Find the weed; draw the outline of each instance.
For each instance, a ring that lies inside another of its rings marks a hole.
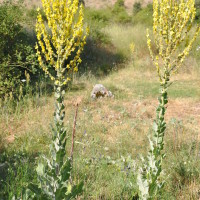
[[[198,27],[192,39],[188,43],[183,51],[177,55],[173,56],[178,49],[180,43],[187,39],[186,36],[190,30],[196,13],[195,4],[194,0],[182,2],[182,4],[175,2],[171,2],[167,0],[162,2],[158,1],[153,1],[153,20],[154,22],[153,27],[153,31],[158,52],[155,57],[153,52],[151,48],[151,40],[149,37],[149,33],[147,30],[147,42],[150,52],[153,61],[156,67],[160,83],[160,97],[158,98],[159,104],[156,110],[156,119],[153,125],[153,132],[152,136],[149,140],[150,144],[150,149],[146,161],[143,158],[144,165],[140,169],[138,176],[139,195],[141,199],[152,199],[157,198],[159,194],[164,185],[164,181],[161,180],[163,170],[162,167],[162,162],[166,155],[163,153],[164,143],[164,138],[166,129],[165,114],[166,110],[166,106],[168,102],[168,88],[171,86],[170,81],[171,75],[179,69],[185,58],[189,53],[195,40],[200,32],[200,28]],[[185,27],[188,31],[183,36],[182,31]],[[182,8],[190,10],[188,12],[183,11]],[[167,23],[173,19],[173,23]],[[177,27],[176,26],[180,27],[180,31]],[[185,15],[187,16],[185,19]],[[188,20],[190,23],[189,25]]]

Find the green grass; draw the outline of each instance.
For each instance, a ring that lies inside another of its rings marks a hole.
[[[127,25],[122,25],[114,24],[104,28],[104,32],[111,38],[111,41],[114,46],[120,53],[128,58],[132,57],[131,56],[130,48],[130,44],[133,43],[135,44],[135,56],[139,56],[143,54],[143,56],[148,55],[148,50],[146,47],[146,36],[145,38],[146,33],[146,29],[143,25],[139,24],[135,26]]]

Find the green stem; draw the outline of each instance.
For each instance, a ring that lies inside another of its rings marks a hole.
[[[165,116],[166,110],[166,106],[168,102],[168,96],[167,91],[169,84],[169,74],[166,69],[164,76],[163,82],[160,85],[160,91],[159,104],[156,110],[157,116],[156,114],[156,119],[154,122],[153,130],[153,134],[151,143],[151,149],[149,152],[148,157],[149,155],[149,160],[153,161],[155,164],[155,166],[151,166],[150,169],[149,175],[147,176],[149,180],[150,185],[149,186],[149,192],[153,197],[157,192],[158,187],[154,187],[158,185],[158,181],[160,177],[160,175],[162,171],[162,161],[165,156],[165,155],[162,151],[164,147],[164,139],[166,128]]]
[[[153,139],[155,139],[154,142],[155,148],[159,151],[158,154],[158,156],[163,149],[163,141],[165,133],[166,128],[165,115],[166,110],[166,106],[168,102],[168,96],[167,92],[169,80],[167,76],[163,83],[161,83],[160,88],[161,88],[159,100],[159,104],[156,110],[157,115],[156,116],[156,121],[155,119],[156,127],[157,127],[155,131],[154,129],[154,135]]]
[[[52,155],[54,155],[53,159],[57,166],[56,165],[57,170],[56,174],[58,174],[61,167],[62,167],[66,153],[65,146],[66,148],[66,131],[64,127],[64,121],[65,113],[64,108],[65,110],[64,101],[64,92],[62,80],[62,75],[60,71],[58,71],[57,76],[58,77],[56,81],[54,82],[56,83],[55,86],[54,91],[55,89],[55,100],[56,100],[54,116],[54,129],[53,142],[53,146],[52,150],[53,150]]]

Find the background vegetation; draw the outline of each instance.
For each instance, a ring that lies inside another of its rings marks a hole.
[[[85,21],[90,28],[90,34],[82,56],[83,62],[79,68],[79,72],[74,77],[74,81],[67,90],[65,105],[67,109],[65,122],[70,133],[72,129],[73,118],[75,108],[71,105],[79,96],[82,100],[79,111],[77,126],[77,135],[75,145],[74,180],[85,180],[83,199],[127,199],[134,195],[132,188],[137,192],[135,173],[137,166],[134,160],[138,159],[140,153],[145,153],[148,146],[147,134],[153,121],[156,101],[159,86],[157,82],[156,73],[150,58],[146,43],[146,28],[152,26],[152,5],[150,4],[145,7],[135,4],[127,13],[127,8],[121,0],[112,7],[101,8],[97,10],[90,8],[85,8]],[[26,7],[19,2],[14,4],[10,3],[4,3],[0,5],[0,95],[1,99],[0,124],[0,199],[12,199],[13,195],[19,196],[30,180],[34,183],[37,177],[35,168],[39,155],[44,154],[48,155],[48,149],[51,139],[50,130],[51,120],[54,109],[53,105],[52,86],[50,82],[40,69],[35,58],[35,35],[34,31],[36,16],[35,7]],[[199,132],[200,118],[199,114],[200,104],[199,72],[200,56],[200,38],[198,38],[193,50],[179,74],[175,76],[173,85],[169,93],[170,99],[167,115],[167,129],[165,150],[167,154],[164,165],[166,177],[166,185],[163,191],[163,199],[200,199],[200,139]],[[114,93],[115,99],[100,99],[92,102],[90,95],[92,88],[95,83],[101,83]],[[196,23],[199,23],[199,15],[200,11],[199,2],[197,1],[197,10]],[[134,51],[130,50],[130,43],[135,45]]]

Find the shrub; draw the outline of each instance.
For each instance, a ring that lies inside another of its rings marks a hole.
[[[20,80],[25,79],[25,71],[32,75],[36,72],[37,67],[37,63],[35,54],[30,43],[30,38],[28,34],[23,27],[24,17],[23,9],[22,8],[22,4],[17,5],[7,2],[0,5],[0,99],[4,99],[7,97],[12,98],[19,99],[20,88],[25,84]]]
[[[124,12],[120,12],[116,15],[115,19],[116,17],[115,22],[123,24],[128,23],[132,22],[131,21],[131,18],[127,13],[125,10]]]
[[[196,9],[196,15],[195,19],[199,21],[200,19],[200,1],[198,0],[195,1]]]
[[[111,22],[112,18],[112,17],[111,13],[109,9],[105,9],[95,10],[90,8],[86,8],[84,12],[85,18],[90,29],[90,37],[93,41],[94,43],[98,43],[107,44],[109,41],[109,37],[105,34],[103,33],[102,29]]]
[[[114,5],[114,9],[112,10],[116,11],[120,11],[118,10],[125,8],[124,0],[117,0],[115,4]]]
[[[125,7],[124,0],[117,0],[115,4],[114,5],[112,12],[114,16],[115,19],[114,20],[115,22],[120,23],[126,23],[131,22],[131,18],[128,14]]]
[[[34,8],[28,9],[26,12],[26,16],[32,20],[33,22],[34,20],[34,24],[36,19],[37,19],[37,11],[35,7]]]
[[[109,9],[103,9],[95,10],[90,8],[86,8],[84,14],[85,12],[85,18],[87,22],[99,23],[103,26],[107,25],[109,21],[111,21],[112,16]]]
[[[9,3],[5,3],[0,6],[0,58],[7,56],[7,55],[15,53],[17,43],[19,42],[19,36],[22,30],[22,26],[20,23],[22,19],[22,10],[17,6],[15,6]]]
[[[153,13],[153,9],[152,4],[148,4],[145,8],[142,9],[133,16],[133,23],[136,24],[143,24],[148,25],[148,26],[153,24],[153,22],[152,17],[151,17]]]
[[[28,80],[26,75],[27,73],[30,78],[30,75],[33,76],[37,71],[37,69],[38,63],[36,59],[35,53],[32,48],[33,47],[27,46],[23,46],[22,44],[22,50],[19,52],[17,52],[11,56],[9,55],[1,61],[0,66],[0,99],[4,100],[7,99],[12,100],[17,99],[18,101],[25,91],[25,86],[27,83],[27,81],[31,81],[29,77]]]
[[[140,2],[135,2],[133,5],[133,13],[134,15],[138,13],[138,12],[142,10],[142,7]]]

